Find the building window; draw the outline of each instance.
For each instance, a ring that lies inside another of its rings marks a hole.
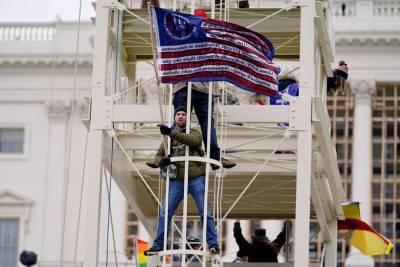
[[[136,215],[129,205],[128,206],[127,212],[127,216],[126,243],[125,241],[126,247],[126,252],[128,256],[128,258],[132,258],[134,254],[134,243],[138,234],[139,221]]]
[[[0,266],[5,267],[17,267],[17,256],[19,233],[19,224],[17,219],[0,219]]]
[[[24,154],[25,132],[24,128],[0,128],[0,153],[3,154]]]
[[[400,84],[378,84],[376,95],[373,99],[372,107],[373,115],[372,119],[373,123],[373,196],[372,202],[373,208],[372,220],[374,228],[391,240],[394,245],[391,255],[374,257],[376,266],[400,266],[400,261],[398,254],[398,250],[400,246],[400,240],[397,236],[399,232],[399,214],[400,208],[399,195],[398,191],[400,182],[400,171],[399,167],[400,159],[399,155],[400,133],[400,115],[399,111],[400,103]]]

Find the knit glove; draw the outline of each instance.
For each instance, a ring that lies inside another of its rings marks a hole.
[[[170,157],[164,157],[160,160],[159,165],[161,167],[165,167],[171,164],[171,162]]]
[[[165,125],[161,124],[160,126],[159,124],[161,134],[164,135],[168,135],[168,136],[170,135],[172,130],[171,129],[171,128]]]
[[[285,232],[287,228],[290,232],[292,225],[292,224],[290,220],[286,220],[284,223],[284,227],[283,229]]]
[[[234,233],[241,232],[241,229],[240,222],[238,221],[234,223],[234,228],[233,229]]]

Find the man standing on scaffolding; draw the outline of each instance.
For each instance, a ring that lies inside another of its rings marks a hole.
[[[192,82],[192,89],[193,87],[192,94],[191,103],[199,122],[203,136],[204,144],[207,144],[207,135],[208,113],[208,104],[209,82]],[[173,104],[175,108],[182,106],[186,106],[188,90],[187,83],[180,83],[174,84],[173,95]],[[220,161],[220,149],[218,145],[217,136],[215,126],[215,121],[213,116],[211,116],[210,150],[210,157],[215,160]],[[223,167],[228,169],[233,168],[237,164],[225,158],[221,158],[221,162]],[[220,95],[217,88],[215,82],[212,91],[213,94],[211,107],[212,109],[212,115],[214,111],[214,96]],[[212,164],[211,166],[213,170],[219,169],[219,166]]]
[[[145,163],[153,168],[161,167],[161,175],[167,173],[170,180],[168,193],[168,229],[170,228],[171,220],[173,215],[178,207],[184,196],[185,161],[181,161],[172,163],[170,157],[185,156],[185,146],[189,146],[189,156],[204,156],[204,152],[202,149],[202,136],[200,132],[194,129],[190,129],[190,133],[186,134],[186,107],[182,106],[175,109],[175,126],[171,128],[165,125],[160,125],[160,131],[162,135],[170,136],[171,140],[170,156],[165,156],[164,147],[162,143],[153,161]],[[198,209],[202,222],[204,211],[205,179],[205,163],[201,162],[189,161],[188,180],[188,192],[192,197]],[[161,209],[160,215],[158,222],[157,235],[152,247],[143,253],[147,256],[154,255],[163,250],[164,239],[165,203]],[[218,239],[215,227],[215,223],[209,207],[207,213],[207,222],[206,237],[210,252],[214,254],[219,254]]]

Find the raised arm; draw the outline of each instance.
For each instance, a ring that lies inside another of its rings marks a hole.
[[[278,235],[276,239],[273,241],[279,249],[285,244],[286,240],[286,233],[287,229],[291,230],[291,223],[290,221],[286,221],[282,230]]]
[[[235,222],[233,230],[234,232],[234,237],[239,247],[240,256],[242,257],[244,256],[248,256],[248,254],[252,246],[243,236],[241,231],[240,222]]]

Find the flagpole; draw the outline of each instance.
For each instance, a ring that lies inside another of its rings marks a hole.
[[[154,39],[154,35],[153,26],[154,24],[151,9],[155,7],[152,5],[148,5],[148,9],[150,20],[150,29],[151,41],[153,57],[153,64],[155,71],[157,83],[158,98],[160,115],[162,124],[164,124],[164,118],[162,110],[161,96],[160,83],[157,70],[157,62],[156,60],[157,56],[155,48]],[[164,204],[166,208],[164,216],[165,216],[164,221],[164,242],[163,249],[165,252],[166,248],[167,241],[168,231],[168,216],[169,198],[168,200],[169,192],[169,175],[167,171],[166,184],[166,189],[165,202]],[[163,144],[165,153],[163,154],[168,157],[168,148],[167,137],[164,135],[162,135],[163,139]],[[166,256],[163,256],[162,261],[162,267],[166,267]]]
[[[138,241],[136,237],[133,237],[134,251],[135,255],[136,267],[140,267],[139,254],[138,244],[137,243]]]
[[[148,5],[148,9],[150,20],[150,33],[152,50],[153,58],[153,64],[155,72],[156,78],[157,90],[158,96],[159,110],[162,124],[165,124],[164,116],[162,108],[161,95],[160,85],[160,81],[158,76],[157,65],[157,59],[156,61],[157,56],[154,42],[153,19],[151,8],[155,7],[152,5]],[[164,148],[164,156],[168,156],[168,150],[167,137],[164,135],[162,135],[162,140]]]

